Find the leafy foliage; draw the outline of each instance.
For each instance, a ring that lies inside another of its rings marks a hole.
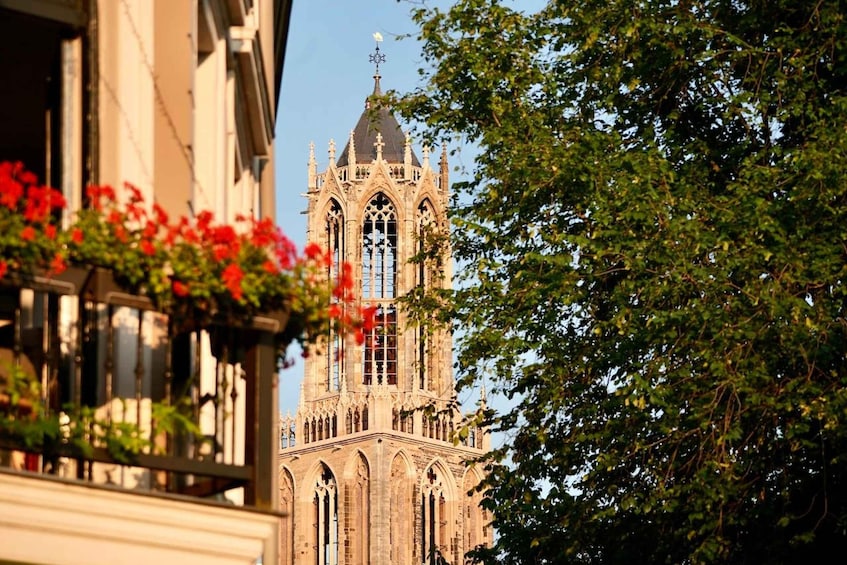
[[[423,122],[432,139],[458,134],[480,148],[472,180],[455,186],[453,250],[463,268],[449,304],[450,319],[462,332],[457,341],[460,386],[487,379],[516,402],[512,411],[489,418],[512,439],[490,457],[485,503],[499,532],[496,547],[477,556],[486,563],[792,563],[825,555],[844,546],[847,523],[847,363],[847,290],[847,12],[843,3],[630,0],[550,2],[536,13],[520,13],[495,0],[460,0],[447,11],[421,9],[414,12],[424,47],[424,86],[397,101],[400,112]]]

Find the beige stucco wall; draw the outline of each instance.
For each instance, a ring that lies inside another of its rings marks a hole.
[[[57,565],[136,565],[141,564],[254,565],[260,557],[266,563],[276,563],[277,531],[278,518],[272,515],[172,498],[157,497],[102,487],[87,486],[60,480],[0,472],[0,561]]]

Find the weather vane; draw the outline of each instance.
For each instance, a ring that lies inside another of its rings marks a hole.
[[[379,65],[387,60],[386,59],[385,55],[380,52],[379,43],[383,41],[381,33],[377,32],[372,35],[376,42],[376,48],[374,53],[369,56],[369,61],[375,64],[376,68],[376,74],[379,75]]]

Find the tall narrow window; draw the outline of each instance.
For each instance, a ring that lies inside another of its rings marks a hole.
[[[313,523],[315,538],[315,565],[338,565],[338,514],[337,485],[333,473],[323,464],[316,481],[313,507]]]
[[[432,240],[436,225],[432,206],[429,200],[423,200],[420,204],[417,211],[417,221],[418,255],[420,259],[417,265],[416,284],[424,291],[429,290],[433,283],[433,259],[429,258],[428,247],[434,244]],[[420,324],[416,329],[417,352],[417,361],[419,388],[423,390],[432,389],[431,366],[431,357],[430,346],[427,339],[427,329],[424,324]]]
[[[366,333],[365,338],[363,377],[364,384],[382,384],[397,385],[397,310],[393,304],[383,305],[379,304],[376,309],[374,327]]]
[[[443,557],[442,553],[447,551],[447,540],[448,534],[446,530],[447,521],[446,510],[446,502],[442,480],[438,472],[432,466],[427,472],[422,491],[421,500],[421,563],[428,565],[434,565],[441,562]]]
[[[362,290],[364,300],[370,305],[376,307],[374,328],[365,335],[363,378],[363,384],[397,384],[397,311],[394,302],[396,295],[397,257],[397,224],[396,213],[393,203],[382,193],[378,193],[369,202],[364,212],[362,239]]]
[[[325,232],[325,239],[327,243],[327,247],[331,255],[331,261],[328,262],[327,269],[328,280],[337,279],[341,273],[341,266],[345,256],[344,219],[343,212],[340,205],[336,200],[332,200],[326,217]],[[330,328],[328,341],[329,345],[326,358],[327,366],[327,391],[338,391],[345,371],[344,341],[337,332]]]
[[[395,208],[389,199],[382,193],[378,193],[371,200],[365,210],[363,226],[363,297],[367,300],[382,300],[395,298],[397,236],[397,226]]]

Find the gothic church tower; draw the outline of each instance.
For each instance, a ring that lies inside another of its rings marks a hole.
[[[489,519],[479,507],[480,495],[467,493],[482,479],[481,470],[464,463],[489,449],[489,438],[482,430],[474,430],[458,444],[452,441],[462,419],[455,402],[450,335],[446,332],[429,334],[409,325],[397,299],[418,286],[450,284],[451,270],[449,251],[425,264],[409,262],[421,249],[422,233],[447,230],[448,170],[446,149],[442,149],[437,170],[431,165],[429,148],[423,147],[420,161],[389,108],[371,111],[367,105],[338,158],[333,140],[329,144],[329,165],[319,173],[312,145],[308,168],[308,240],[328,248],[334,256],[330,274],[345,260],[351,264],[365,306],[376,307],[376,325],[359,347],[330,334],[324,351],[307,357],[297,418],[284,418],[279,466],[281,510],[286,513],[281,529],[281,564],[336,565],[463,563],[465,552],[478,545],[491,543]],[[374,94],[380,95],[379,63],[384,60],[377,46]],[[435,407],[434,416],[417,409],[427,406]]]

